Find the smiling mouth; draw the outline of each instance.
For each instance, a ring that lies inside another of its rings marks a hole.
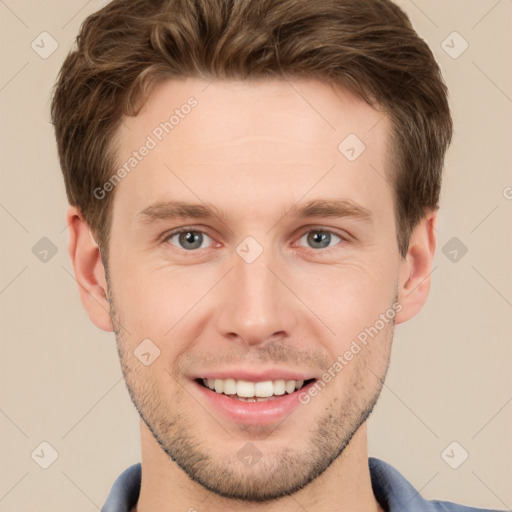
[[[233,399],[248,402],[258,402],[274,400],[284,395],[288,395],[298,391],[316,379],[302,380],[286,380],[282,379],[254,382],[244,380],[228,379],[209,379],[203,378],[195,380],[202,386],[218,394],[222,394]]]

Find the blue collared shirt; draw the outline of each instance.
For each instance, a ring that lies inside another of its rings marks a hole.
[[[450,502],[436,500],[430,501],[423,499],[417,490],[395,469],[387,463],[379,459],[370,457],[368,461],[373,491],[377,500],[386,512],[499,512],[491,509],[479,509],[465,506]],[[101,512],[130,512],[137,502],[139,497],[141,478],[141,467],[140,463],[130,467],[121,474],[115,482]]]

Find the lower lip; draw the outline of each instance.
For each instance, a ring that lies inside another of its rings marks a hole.
[[[299,390],[293,393],[280,396],[270,400],[258,402],[247,402],[228,397],[227,395],[217,393],[209,389],[194,381],[194,384],[205,401],[224,416],[231,420],[238,423],[256,425],[270,424],[281,421],[300,405],[299,398],[300,394],[307,391],[310,386],[314,384],[314,381],[304,386]]]

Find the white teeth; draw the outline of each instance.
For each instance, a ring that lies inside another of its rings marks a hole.
[[[220,379],[215,379],[214,388],[215,386],[215,391],[218,393],[223,393],[224,391],[224,381]]]
[[[255,383],[255,396],[260,397],[269,397],[273,395],[273,382],[271,381],[265,381],[263,382],[259,382]]]
[[[242,380],[237,380],[236,394],[240,397],[250,398],[255,396],[255,386],[253,382],[246,381]]]
[[[285,387],[285,391],[288,393],[291,393],[295,391],[295,381],[293,380],[288,380],[290,381],[286,381]]]
[[[205,386],[218,393],[237,397],[246,401],[265,401],[273,397],[291,393],[302,388],[304,384],[304,380],[286,380],[282,379],[254,382],[244,380],[226,379],[202,379]]]
[[[237,384],[235,380],[233,379],[228,379],[224,380],[224,394],[231,395],[237,394]]]
[[[274,391],[273,394],[276,395],[281,396],[279,395],[284,395],[286,390],[285,387],[285,380],[275,380],[273,383],[274,387]]]

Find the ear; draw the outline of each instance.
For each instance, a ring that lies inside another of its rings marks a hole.
[[[403,306],[396,316],[396,324],[402,323],[410,319],[419,313],[427,300],[430,288],[430,277],[436,245],[436,235],[437,209],[427,213],[412,232],[407,253],[400,265],[400,273],[398,293],[398,302]]]
[[[79,288],[81,300],[92,322],[101,329],[107,331],[114,331],[110,315],[110,306],[107,296],[107,285],[104,268],[99,248],[91,233],[90,228],[75,207],[69,207],[66,218],[69,231],[69,239],[68,250],[73,266],[75,275]]]

